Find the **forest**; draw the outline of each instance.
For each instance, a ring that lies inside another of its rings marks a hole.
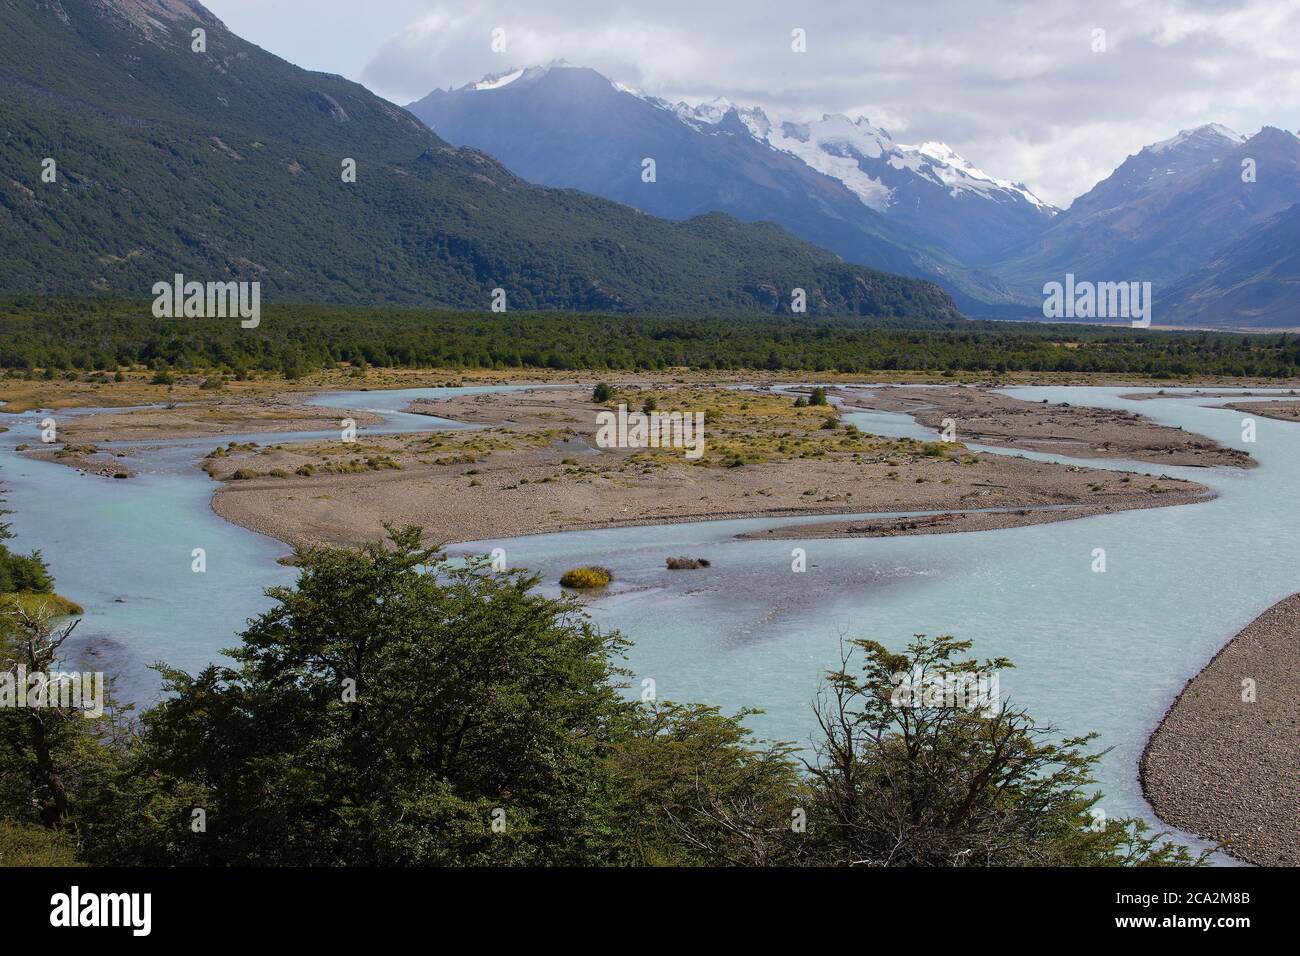
[[[673,368],[857,373],[911,371],[935,374],[1027,372],[1102,373],[1167,380],[1183,377],[1286,378],[1300,376],[1300,337],[1288,332],[1256,335],[1205,331],[1167,331],[1085,325],[956,320],[946,322],[783,315],[632,316],[560,312],[483,312],[314,305],[266,305],[259,328],[243,329],[235,319],[155,319],[146,300],[16,297],[0,301],[0,367],[11,375],[112,371],[128,365],[158,370],[214,370],[238,376],[254,372],[279,373],[291,378],[336,365],[416,368],[653,371]]]

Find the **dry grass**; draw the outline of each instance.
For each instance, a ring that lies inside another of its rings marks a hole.
[[[577,589],[593,589],[607,586],[613,580],[613,574],[609,569],[598,566],[585,566],[567,571],[560,577],[560,583],[563,587]]]
[[[15,607],[21,612],[31,616],[39,616],[60,617],[84,614],[84,610],[80,605],[58,594],[41,594],[29,592],[0,594],[0,612],[6,607]]]
[[[274,373],[253,373],[246,382],[227,377],[219,390],[201,388],[205,380],[217,377],[209,370],[172,373],[174,385],[152,385],[154,372],[142,369],[123,370],[125,381],[115,382],[111,373],[79,373],[75,381],[60,376],[49,380],[0,377],[0,411],[23,412],[38,408],[107,407],[210,400],[217,396],[243,395],[256,396],[290,392],[460,386],[508,383],[593,383],[598,378],[611,379],[611,372],[537,369],[366,369],[362,375],[347,366],[315,372],[291,382]],[[826,385],[857,383],[865,381],[894,384],[1093,385],[1123,385],[1168,387],[1230,385],[1234,387],[1296,387],[1298,383],[1289,379],[1276,381],[1207,377],[1173,381],[1138,375],[1117,376],[1105,373],[1063,373],[1017,372],[1001,374],[959,372],[950,376],[918,371],[882,371],[848,374],[829,372],[772,372],[764,370],[715,371],[674,368],[652,373],[612,373],[618,380],[646,386],[672,387],[696,384],[797,383],[813,380]]]
[[[705,434],[703,455],[691,463],[704,467],[737,467],[765,462],[801,459],[826,460],[854,456],[869,463],[890,459],[911,460],[917,457],[942,457],[963,447],[959,443],[943,444],[872,436],[841,422],[834,406],[796,406],[794,397],[771,393],[722,388],[697,387],[661,389],[626,389],[618,391],[608,404],[612,408],[625,403],[630,411],[640,410],[648,399],[653,399],[658,413],[704,414]],[[631,460],[651,462],[662,456],[684,458],[683,448],[646,449]]]

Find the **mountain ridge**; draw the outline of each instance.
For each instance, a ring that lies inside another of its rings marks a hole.
[[[792,288],[806,288],[809,312],[949,319],[958,315],[952,301],[935,286],[852,265],[778,230],[713,219],[667,223],[595,197],[529,185],[483,152],[454,148],[401,108],[340,77],[299,69],[231,33],[205,7],[185,0],[7,0],[0,13],[0,166],[14,172],[0,179],[0,237],[26,254],[0,260],[0,289],[10,292],[147,296],[153,284],[178,272],[207,279],[261,281],[267,300],[418,305],[487,309],[494,288],[505,288],[509,308],[640,312],[789,311]],[[357,161],[356,183],[344,182],[339,167],[348,157]],[[57,161],[56,182],[42,181],[42,158]],[[190,30],[205,28],[206,50],[192,51]]]
[[[993,270],[1032,301],[1044,282],[1060,280],[1068,271],[1081,278],[1111,281],[1146,280],[1157,286],[1157,298],[1224,248],[1300,200],[1300,137],[1268,125],[1252,136],[1242,137],[1212,123],[1146,147],[1126,159],[1114,172],[1077,199],[1040,235]],[[1247,162],[1255,176],[1246,176]]]
[[[1181,300],[1176,290],[1214,262],[1243,281],[1244,264],[1228,262],[1234,242],[1246,242],[1300,198],[1300,139],[1286,131],[1267,126],[1248,137],[1215,122],[1192,127],[1138,149],[1063,211],[1042,202],[1029,188],[982,172],[942,142],[900,143],[864,117],[824,112],[820,119],[790,121],[718,96],[693,104],[650,96],[586,68],[560,63],[514,68],[447,91],[437,90],[411,105],[413,113],[456,142],[481,146],[531,181],[577,187],[674,218],[717,207],[746,220],[769,219],[852,260],[938,281],[973,317],[1036,318],[1041,312],[1044,285],[1072,274],[1081,281],[1150,281],[1156,298],[1167,305]],[[1229,278],[1199,276],[1198,311],[1226,324],[1259,319],[1214,306],[1207,298]],[[632,175],[641,156],[650,156],[677,178],[660,176],[660,195],[647,192]],[[1262,297],[1285,296],[1291,285],[1275,282]],[[1239,288],[1232,301],[1250,301]],[[671,117],[691,131],[684,136]]]
[[[1300,329],[1300,211],[1300,204],[1296,204],[1227,245],[1205,265],[1187,276],[1155,303],[1159,315],[1175,317],[1177,325],[1226,327],[1245,329]]]
[[[906,216],[892,220],[867,203],[847,185],[788,150],[778,149],[753,130],[758,115],[729,108],[705,119],[683,115],[682,110],[664,100],[643,96],[588,67],[515,67],[452,90],[435,90],[408,107],[449,142],[483,148],[529,182],[591,192],[669,218],[680,219],[714,208],[748,221],[771,220],[853,262],[941,282],[962,304],[1009,302],[1007,291],[986,269],[963,263],[944,247],[952,231],[944,228],[944,241],[925,236]],[[641,178],[643,160],[650,158],[657,164],[654,189]],[[931,198],[948,190],[931,183]]]

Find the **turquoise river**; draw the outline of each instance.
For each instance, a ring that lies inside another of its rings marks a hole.
[[[549,583],[574,564],[597,563],[614,569],[617,583],[587,606],[601,627],[618,628],[634,642],[627,661],[634,693],[650,678],[660,698],[763,709],[750,723],[760,735],[808,744],[813,727],[810,706],[824,672],[838,660],[840,638],[867,637],[900,648],[914,632],[951,634],[973,640],[978,657],[1010,657],[1018,666],[1000,675],[1001,696],[1070,735],[1095,730],[1108,748],[1098,777],[1107,815],[1152,815],[1138,785],[1137,766],[1145,741],[1179,690],[1232,636],[1268,605],[1300,589],[1300,425],[1258,417],[1256,442],[1242,444],[1242,412],[1217,407],[1230,399],[1124,399],[1140,388],[1026,387],[1007,391],[1025,399],[1130,410],[1251,452],[1260,461],[1257,469],[1194,469],[1089,460],[1085,464],[1190,478],[1211,486],[1219,496],[1208,503],[1127,512],[1023,528],[918,537],[792,541],[736,541],[740,531],[826,519],[747,519],[559,533],[457,545],[452,554],[483,553],[500,546],[510,566],[534,569]],[[5,417],[9,430],[0,449],[0,478],[19,550],[42,549],[64,593],[87,608],[73,650],[80,661],[120,675],[120,696],[146,703],[158,694],[154,660],[197,670],[234,643],[246,620],[269,607],[263,588],[293,581],[293,570],[277,563],[285,545],[222,521],[208,507],[216,484],[195,465],[216,439],[144,443],[130,456],[136,478],[117,482],[22,456],[14,445],[38,441],[40,411]],[[413,397],[444,397],[467,389],[410,389],[321,394],[313,404],[380,412],[385,423],[371,432],[464,427],[456,423],[401,412]],[[934,438],[908,416],[848,411],[845,419],[878,434]],[[678,554],[706,556],[713,564],[707,572],[668,573],[663,559]],[[305,433],[221,437],[281,442],[333,434]],[[806,550],[807,572],[792,571],[792,548]],[[206,551],[206,573],[191,571],[194,548]],[[1106,573],[1092,571],[1096,548],[1106,551]]]

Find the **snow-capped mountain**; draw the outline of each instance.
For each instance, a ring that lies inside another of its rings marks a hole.
[[[1166,153],[1190,143],[1194,150],[1214,149],[1216,145],[1225,142],[1239,144],[1246,141],[1247,137],[1230,129],[1222,124],[1210,123],[1191,129],[1181,131],[1173,137],[1150,145],[1144,151],[1154,154]]]
[[[1300,139],[1290,132],[1269,127],[1248,138],[1216,123],[1191,129],[1140,150],[1058,216],[1050,226],[995,269],[1014,288],[1031,298],[1039,295],[1044,282],[1059,281],[1067,273],[1096,281],[1152,281],[1158,299],[1231,245],[1300,201]],[[1166,315],[1161,322],[1175,322],[1178,317]]]
[[[679,102],[670,106],[655,97],[643,97],[647,101],[672,110],[681,120],[697,129],[718,125],[732,110],[754,138],[796,156],[813,168],[841,181],[867,205],[885,214],[893,207],[907,204],[905,193],[909,177],[896,175],[905,171],[918,178],[948,191],[955,197],[966,191],[998,202],[1023,203],[1052,215],[1059,210],[1037,197],[1026,185],[991,177],[941,142],[927,142],[913,146],[896,143],[886,130],[872,125],[866,117],[851,119],[843,114],[826,114],[818,121],[772,120],[762,108],[740,106],[720,96],[696,105]]]
[[[866,205],[937,240],[965,262],[991,261],[1004,247],[1001,238],[1012,244],[1027,230],[1031,233],[1043,227],[1058,211],[1023,184],[998,179],[980,170],[942,141],[908,145],[895,142],[888,132],[860,116],[854,120],[843,114],[827,114],[813,122],[771,119],[761,108],[737,106],[720,97],[699,105],[675,104],[671,109],[685,122],[700,129],[703,124],[718,125],[732,110],[754,138],[795,156],[813,168],[840,181]]]
[[[857,263],[937,280],[966,304],[1007,302],[1007,292],[981,266],[1050,223],[1055,211],[1024,187],[989,177],[942,144],[901,145],[865,120],[830,115],[808,123],[769,118],[763,110],[718,99],[696,105],[676,104],[637,92],[590,70],[559,63],[512,70],[448,91],[435,91],[408,108],[447,140],[485,150],[526,179],[546,185],[576,188],[629,204],[655,215],[680,219],[719,210],[749,221],[770,220]],[[654,182],[644,181],[642,163],[648,157],[655,161]]]
[[[1064,211],[1056,210],[1023,185],[983,172],[942,142],[901,143],[865,118],[831,114],[812,120],[776,116],[720,97],[694,104],[668,102],[611,81],[595,71],[559,64],[508,71],[450,92],[436,91],[409,108],[452,143],[480,147],[532,182],[593,192],[667,218],[685,219],[708,211],[723,211],[748,221],[769,220],[856,263],[937,281],[952,293],[966,314],[1024,317],[1040,314],[1043,284],[1071,273],[1084,280],[1153,282],[1157,299],[1192,302],[1193,296],[1174,293],[1194,273],[1222,259],[1221,278],[1197,279],[1197,314],[1216,314],[1210,293],[1231,287],[1238,302],[1251,297],[1242,268],[1228,257],[1230,243],[1258,235],[1290,235],[1286,228],[1261,229],[1300,200],[1300,139],[1288,132],[1268,127],[1249,138],[1218,124],[1195,127],[1141,149]],[[654,181],[644,181],[642,162],[655,160]],[[1274,309],[1290,287],[1275,282]]]
[[[1246,141],[1247,137],[1218,124],[1207,125],[1179,132],[1176,136],[1149,145],[1127,159],[1109,176],[1073,202],[1063,220],[1076,220],[1121,208],[1167,189],[1182,188],[1188,178],[1220,163],[1235,149]]]

